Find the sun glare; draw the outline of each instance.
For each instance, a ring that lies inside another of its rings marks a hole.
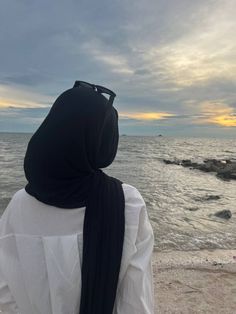
[[[214,123],[222,126],[229,127],[236,127],[236,116],[224,115],[219,115],[221,116],[214,117],[208,120],[209,123]]]
[[[165,119],[169,117],[175,116],[174,114],[163,112],[139,112],[135,113],[121,113],[119,116],[122,118],[140,120],[147,120],[145,121],[152,120],[158,120]]]
[[[200,104],[200,109],[203,116],[198,122],[205,124],[216,124],[220,126],[231,127],[235,127],[236,125],[236,114],[233,108],[226,104],[222,102],[217,102],[213,103],[209,102],[205,102]]]

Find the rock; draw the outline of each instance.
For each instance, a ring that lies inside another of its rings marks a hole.
[[[169,160],[163,159],[163,162],[167,164],[171,164],[180,165],[180,161],[176,160],[173,161]]]
[[[199,165],[198,163],[194,162],[192,162],[191,165],[190,169],[197,169]]]
[[[196,197],[195,200],[198,201],[204,201],[219,200],[220,198],[220,196],[218,195],[207,195],[200,197]]]
[[[190,222],[191,220],[189,218],[185,217],[182,219],[187,222]]]
[[[232,179],[236,180],[236,172],[225,171],[221,171],[217,173],[217,177],[222,178],[220,179],[228,180]]]
[[[230,181],[230,174],[226,172],[224,173],[217,173],[217,175],[216,176],[221,179],[225,181]]]
[[[163,159],[163,162],[167,164],[173,164],[173,162],[169,160]]]
[[[198,165],[196,168],[196,169],[206,172],[211,172],[212,171],[208,165],[200,164],[202,165]]]
[[[232,172],[232,174],[231,172],[229,176],[230,178],[231,179],[232,179],[236,180],[236,172]]]
[[[200,209],[197,207],[191,207],[189,208],[185,208],[190,211],[196,211]]]
[[[191,167],[192,165],[192,164],[191,160],[182,160],[181,165],[185,167]]]
[[[216,200],[220,199],[220,196],[218,195],[209,195],[205,197],[205,200]]]
[[[206,159],[203,163],[199,163],[193,162],[189,159],[177,160],[177,159],[172,161],[170,160],[163,159],[163,160],[166,164],[170,164],[181,165],[184,167],[187,167],[191,169],[196,169],[205,172],[216,172],[216,176],[221,179],[225,180],[229,180],[233,179],[236,180],[236,161],[234,160],[226,160]]]
[[[219,211],[214,214],[215,216],[221,218],[226,219],[230,219],[232,216],[232,214],[230,210],[221,210],[223,211]]]

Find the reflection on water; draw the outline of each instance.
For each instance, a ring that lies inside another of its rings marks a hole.
[[[178,249],[219,248],[236,248],[236,181],[227,182],[219,180],[215,175],[173,165],[167,165],[162,162],[163,159],[191,159],[197,162],[201,162],[207,158],[223,159],[236,157],[236,148],[235,141],[231,140],[205,139],[183,139],[152,137],[121,137],[120,147],[116,162],[110,167],[109,172],[122,180],[135,186],[140,190],[146,202],[151,220],[155,233],[155,244],[157,249]],[[233,215],[228,222],[210,215],[222,209],[230,209]],[[220,195],[220,200],[204,200],[205,195]]]
[[[155,247],[160,250],[177,249],[184,250],[206,248],[236,248],[236,181],[222,181],[213,174],[205,173],[175,165],[165,165],[161,159],[191,159],[197,162],[201,162],[207,158],[215,158],[219,159],[236,158],[236,142],[232,140],[212,139],[194,139],[186,138],[182,139],[159,137],[132,137],[126,136],[120,138],[119,150],[115,162],[105,171],[138,188],[145,200],[155,235]],[[30,134],[5,134],[1,133],[0,138],[0,211],[4,209],[13,193],[24,186],[26,182],[23,173],[23,157]],[[233,217],[227,221],[217,218],[213,215],[217,210],[230,209]],[[206,200],[207,195],[217,195],[221,198],[214,200]]]

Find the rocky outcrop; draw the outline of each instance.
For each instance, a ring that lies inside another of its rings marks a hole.
[[[164,159],[163,161],[167,164],[171,164],[180,165],[184,167],[187,167],[191,169],[197,169],[204,172],[216,172],[217,177],[222,178],[220,179],[228,180],[232,179],[236,180],[236,161],[234,160],[224,160],[210,159],[206,159],[203,163],[199,163],[193,162],[189,159],[179,160],[172,160],[174,161]]]
[[[227,219],[231,218],[232,216],[232,214],[230,210],[221,210],[223,211],[219,211],[214,214],[215,216],[220,218]]]
[[[218,195],[207,195],[200,197],[196,197],[195,200],[197,201],[202,201],[200,202],[205,201],[219,200],[220,198],[220,196]]]

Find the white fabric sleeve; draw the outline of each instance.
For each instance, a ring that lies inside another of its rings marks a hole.
[[[19,314],[19,312],[15,301],[5,280],[1,268],[1,264],[0,266],[0,314]],[[11,228],[9,224],[9,218],[11,210],[15,205],[16,195],[17,194],[13,195],[13,196],[4,212],[0,218],[0,236],[4,236],[5,234],[10,233],[12,232]],[[0,249],[0,253],[1,255],[1,251]]]
[[[14,212],[14,210],[17,214],[18,210],[20,201],[19,200],[19,194],[17,191],[12,197],[2,215],[0,218],[0,236],[3,236],[10,233],[14,233],[14,231],[11,224],[12,212]],[[17,218],[18,220],[18,217]]]
[[[0,268],[0,313],[3,314],[20,314],[17,307],[16,303],[11,294],[8,286],[5,282]]]
[[[140,193],[136,190],[135,204],[141,206],[139,217],[139,222],[136,242],[135,245],[137,250],[132,257],[119,290],[119,295],[117,307],[117,314],[154,314],[154,294],[153,281],[152,260],[152,256],[154,241],[153,229],[150,223],[145,203]]]

